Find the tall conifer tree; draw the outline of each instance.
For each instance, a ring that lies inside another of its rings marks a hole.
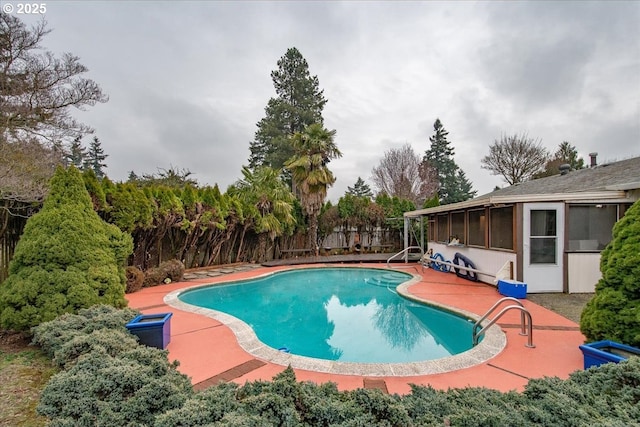
[[[258,122],[254,140],[250,145],[249,167],[253,169],[259,166],[267,166],[277,169],[281,169],[286,161],[290,159],[294,153],[290,137],[298,132],[302,132],[309,124],[323,124],[322,110],[327,101],[319,87],[319,82],[317,76],[311,76],[307,62],[298,50],[294,47],[287,50],[285,54],[277,63],[279,69],[272,71],[271,75],[276,92],[276,97],[269,100],[265,110],[265,117]]]
[[[101,146],[101,144],[98,138],[94,137],[89,147],[88,151],[86,155],[86,161],[85,168],[93,170],[95,174],[98,179],[102,179],[105,175],[103,169],[107,166],[104,162],[108,156],[104,152]]]
[[[349,186],[347,188],[346,194],[358,197],[365,197],[369,199],[373,198],[373,193],[371,189],[368,184],[366,184],[364,180],[359,176],[353,187]]]
[[[472,190],[472,183],[467,179],[465,174],[456,163],[454,159],[454,150],[447,138],[448,133],[443,126],[440,120],[436,119],[434,126],[434,135],[429,138],[431,144],[430,148],[425,153],[424,160],[437,170],[439,183],[438,196],[439,194],[440,204],[448,204],[467,200],[475,196],[477,192]]]

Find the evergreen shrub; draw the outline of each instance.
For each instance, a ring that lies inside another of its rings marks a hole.
[[[54,376],[43,391],[38,411],[49,418],[52,426],[130,425],[167,427],[172,426],[336,426],[340,427],[389,426],[411,427],[416,426],[580,426],[595,425],[622,426],[637,425],[640,418],[640,357],[632,357],[627,361],[607,364],[571,374],[569,379],[547,378],[530,380],[524,392],[502,392],[478,387],[443,391],[413,384],[410,395],[384,395],[378,390],[359,389],[341,392],[331,383],[319,385],[308,382],[298,382],[292,369],[286,368],[271,381],[248,382],[241,386],[233,383],[220,384],[194,394],[187,377],[177,372],[177,363],[169,363],[166,351],[137,344],[123,338],[123,324],[130,319],[131,311],[101,306],[82,311],[79,315],[66,315],[36,327],[34,338],[51,354],[53,349],[65,370]]]
[[[169,410],[181,407],[192,394],[192,389],[189,379],[177,371],[177,362],[169,363],[166,351],[140,345],[135,337],[126,330],[126,324],[138,313],[130,309],[118,310],[104,305],[82,310],[76,315],[66,314],[52,321],[44,323],[34,328],[34,342],[53,358],[54,362],[65,369],[51,378],[44,390],[37,411],[51,419],[51,425],[89,426],[102,425],[153,425],[155,416]]]
[[[600,269],[603,277],[597,282],[595,295],[587,304],[582,312],[580,324],[581,330],[589,341],[610,340],[633,346],[640,347],[640,201],[636,201],[616,224],[613,229],[613,238],[601,254]]]
[[[128,266],[125,271],[126,281],[126,286],[125,293],[129,294],[139,291],[143,286],[145,278],[145,274],[138,267],[132,266]]]
[[[124,296],[125,284],[125,263],[133,248],[131,236],[122,232],[116,226],[105,223],[96,213],[79,171],[73,167],[66,170],[59,166],[50,182],[50,191],[40,211],[28,220],[9,267],[9,276],[0,286],[0,326],[6,329],[25,331],[43,322],[54,319],[62,313],[73,313],[96,304],[107,304],[117,307],[127,306]]]
[[[531,380],[524,393],[512,392],[503,393],[495,390],[476,387],[442,391],[429,387],[413,385],[411,393],[405,396],[385,395],[376,390],[359,389],[341,392],[332,384],[317,385],[305,382],[296,382],[294,372],[289,368],[276,376],[272,382],[256,381],[240,386],[233,384],[221,384],[196,394],[181,407],[157,416],[155,426],[171,426],[281,425],[290,426],[443,426],[531,426],[636,425],[640,419],[640,358],[632,358],[628,361],[618,364],[609,364],[573,373],[568,380],[549,378]]]
[[[73,353],[72,346],[79,345],[81,341],[98,331],[105,331],[104,335],[95,335],[94,339],[99,341],[104,336],[111,334],[128,343],[132,348],[136,347],[127,339],[127,335],[135,339],[128,331],[125,325],[140,313],[130,308],[120,309],[105,305],[97,305],[86,309],[82,309],[76,314],[65,314],[51,321],[43,323],[32,329],[33,337],[33,344],[39,345],[44,352],[61,366],[72,360],[65,355]],[[105,345],[109,345],[106,341]]]
[[[153,287],[162,284],[181,281],[184,275],[185,267],[183,263],[180,260],[174,259],[172,260],[164,261],[157,267],[148,269],[145,273],[143,287]]]
[[[143,346],[115,357],[98,348],[79,358],[71,368],[54,375],[44,389],[37,409],[40,414],[52,419],[52,425],[103,426],[152,425],[156,416],[169,410],[181,407],[192,392],[190,380],[176,370],[176,364],[168,364],[166,351]]]

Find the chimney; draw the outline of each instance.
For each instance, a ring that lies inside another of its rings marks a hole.
[[[569,164],[561,164],[559,167],[560,173],[561,175],[565,175],[570,171],[571,167]]]
[[[594,167],[597,166],[597,160],[596,162],[597,154],[599,153],[595,152],[591,152],[593,153],[589,153],[590,159],[590,167]]]

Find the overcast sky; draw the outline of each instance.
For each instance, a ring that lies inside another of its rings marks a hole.
[[[270,74],[289,47],[297,47],[308,62],[311,74],[316,75],[328,101],[324,111],[325,126],[337,131],[336,143],[344,155],[329,165],[338,179],[328,195],[334,202],[361,176],[375,190],[369,176],[386,151],[409,143],[421,157],[428,148],[435,119],[440,118],[454,148],[456,161],[481,195],[506,184],[480,167],[480,159],[488,153],[488,146],[503,135],[526,132],[553,152],[563,140],[573,144],[588,163],[588,153],[597,151],[599,163],[640,155],[640,2],[633,1],[393,2],[235,1],[48,1],[45,19],[53,31],[44,40],[43,46],[57,53],[72,52],[91,70],[85,75],[98,83],[111,100],[74,115],[95,130],[107,155],[107,175],[114,180],[125,180],[132,169],[139,175],[173,167],[191,171],[200,184],[218,184],[223,191],[241,176],[241,166],[248,164],[249,146],[268,101],[275,93]],[[28,24],[38,17],[19,15]]]

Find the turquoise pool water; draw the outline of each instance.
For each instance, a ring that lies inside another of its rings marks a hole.
[[[398,295],[394,290],[397,285],[411,279],[411,275],[401,272],[378,269],[336,267],[301,269],[277,273],[261,278],[189,290],[179,295],[179,299],[186,303],[227,313],[242,320],[250,326],[261,341],[271,347],[302,356],[347,362],[372,363],[400,363],[438,359],[460,353],[472,348],[472,322],[467,319],[436,308],[416,303]]]

